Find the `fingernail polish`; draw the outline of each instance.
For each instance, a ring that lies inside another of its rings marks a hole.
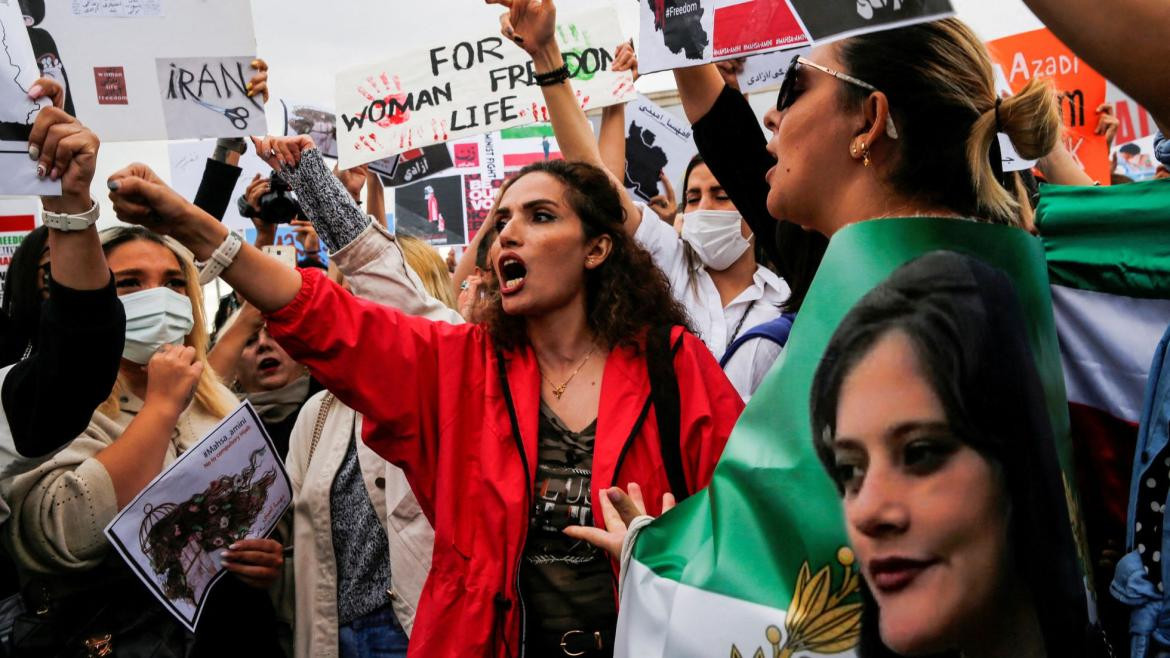
[[[112,191],[117,191],[119,188],[119,181],[115,180],[109,180],[107,183],[107,187]]]
[[[251,82],[247,82],[245,87],[246,91],[250,92],[251,91],[253,86]]]
[[[37,177],[43,179],[45,176],[45,168],[43,164],[38,164],[36,170]]]
[[[607,496],[612,503],[618,503],[621,499],[621,494],[618,490],[614,489],[608,489],[607,492]]]
[[[40,150],[38,146],[34,144],[30,144],[28,150],[29,158],[33,160],[38,160],[40,155]]]
[[[43,95],[44,91],[41,85],[37,84],[29,89],[28,94],[29,98],[34,99],[38,99]]]

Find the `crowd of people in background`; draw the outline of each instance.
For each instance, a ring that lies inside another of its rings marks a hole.
[[[1013,96],[1000,97],[987,48],[968,26],[953,18],[850,37],[793,58],[773,107],[760,120],[735,82],[735,63],[679,68],[672,73],[698,149],[680,182],[646,204],[626,191],[623,107],[606,108],[596,136],[563,69],[553,1],[487,0],[503,7],[502,33],[529,54],[563,159],[533,163],[503,182],[487,220],[457,262],[420,239],[388,230],[380,179],[367,167],[339,171],[307,135],[219,140],[194,199],[183,198],[144,164],[129,164],[104,182],[121,226],[98,232],[93,187],[100,138],[67,112],[60,84],[40,79],[37,92],[53,100],[33,125],[29,154],[63,192],[41,200],[47,221],[19,246],[5,283],[0,344],[0,538],[4,569],[0,656],[611,656],[621,644],[618,589],[638,588],[625,569],[641,528],[708,485],[745,406],[780,365],[804,310],[841,292],[815,282],[833,237],[870,220],[898,217],[1036,233],[1035,204],[1054,186],[1097,186],[1079,165],[1061,139],[1062,120],[1051,85],[1037,78]],[[1012,276],[961,248],[920,254],[839,315],[803,404],[823,471],[835,486],[859,573],[857,656],[1167,656],[1170,636],[1158,578],[1139,566],[1110,594],[1116,560],[1088,556],[1038,360],[1056,342],[1038,334]],[[122,508],[245,399],[253,406],[292,481],[293,506],[270,537],[241,537],[221,553],[224,570],[193,633],[171,616],[112,548],[103,530]],[[1170,57],[1164,38],[1170,11],[1156,0],[1118,0],[1109,22],[1086,0],[1029,0],[1029,7],[1075,50],[1170,126]],[[294,269],[267,254],[279,223],[290,223],[304,255]],[[273,169],[234,200],[240,156],[250,148]],[[997,154],[1001,132],[1036,170],[1005,173]],[[233,202],[257,229],[250,245],[221,222]],[[1150,422],[1164,422],[1170,388],[1152,386]],[[1156,136],[1157,179],[1170,178],[1170,140]],[[219,276],[232,291],[206,310],[204,285]],[[268,98],[267,65],[257,60],[250,93]],[[613,69],[638,71],[632,46],[619,46]],[[1160,180],[1130,188],[1170,202],[1170,185]],[[1098,131],[1112,139],[1118,123],[1110,106],[1101,106]],[[1142,58],[1109,44],[1112,35],[1139,46]]]

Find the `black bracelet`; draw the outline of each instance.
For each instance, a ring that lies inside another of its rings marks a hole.
[[[567,80],[571,77],[567,65],[562,66],[549,72],[535,74],[534,78],[538,86],[550,86],[558,84]]]

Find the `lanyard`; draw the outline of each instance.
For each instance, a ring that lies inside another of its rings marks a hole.
[[[756,304],[760,300],[756,299],[751,302],[741,317],[737,324],[733,333],[727,342],[728,346],[732,345],[739,336],[745,322],[748,316],[751,312]]]

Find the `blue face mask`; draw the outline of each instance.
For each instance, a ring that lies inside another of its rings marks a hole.
[[[132,362],[145,365],[156,351],[164,344],[181,344],[194,326],[192,306],[189,298],[166,287],[157,287],[118,297],[125,307],[126,321],[126,332],[123,357]]]

